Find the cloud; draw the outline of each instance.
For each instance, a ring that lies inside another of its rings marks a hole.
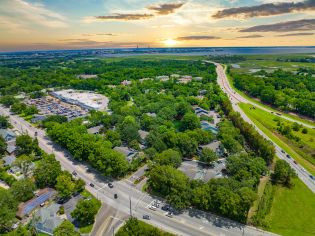
[[[302,11],[315,10],[315,1],[313,0],[305,0],[307,1],[299,2],[288,2],[272,3],[268,3],[260,5],[245,7],[230,8],[219,11],[215,13],[212,17],[217,19],[229,17],[237,17],[248,18],[260,16],[269,16],[282,14],[287,13],[298,12]]]
[[[265,25],[260,25],[240,30],[239,32],[281,32],[300,31],[310,31],[315,30],[315,19],[301,19],[303,20],[292,21],[280,22],[280,23]]]
[[[104,16],[96,16],[95,18],[98,20],[117,20],[127,21],[140,20],[149,19],[154,17],[154,15],[152,14],[130,14],[116,13],[116,14]]]
[[[195,40],[207,40],[220,39],[220,38],[215,36],[199,35],[192,35],[190,36],[184,36],[176,38],[176,40],[182,41]]]
[[[11,19],[12,24],[19,24],[24,26],[25,28],[32,24],[40,25],[45,27],[54,28],[62,28],[67,27],[66,18],[62,15],[57,12],[48,9],[45,5],[37,3],[30,3],[24,0],[2,0],[1,2],[0,15],[5,16]]]
[[[255,34],[253,35],[249,35],[236,37],[239,38],[261,38],[265,36]]]
[[[277,36],[279,37],[284,37],[299,36],[305,36],[314,35],[314,33],[300,32],[302,33],[295,33],[280,35]]]
[[[167,15],[175,12],[175,10],[176,10],[183,6],[186,3],[167,3],[163,4],[156,5],[150,6],[148,6],[147,9],[151,10],[156,12],[157,15]]]
[[[82,34],[82,36],[119,36],[117,34],[111,33],[93,33],[95,34],[91,33],[92,34],[88,33],[84,33],[86,34]]]

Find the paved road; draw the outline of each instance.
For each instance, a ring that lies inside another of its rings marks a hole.
[[[296,172],[299,178],[306,184],[309,189],[315,193],[315,181],[310,178],[311,174],[307,171],[301,166],[297,164],[295,164],[293,159],[286,157],[286,153],[284,153],[280,147],[275,143],[263,132],[250,120],[244,112],[239,106],[239,103],[248,103],[252,104],[251,102],[247,100],[232,89],[226,76],[224,68],[219,63],[214,63],[216,66],[216,70],[218,77],[218,83],[222,89],[228,96],[232,104],[234,110],[240,113],[243,119],[254,126],[257,131],[265,138],[270,141],[274,144],[277,156],[281,159],[287,161],[290,165]],[[254,104],[252,105],[258,106]]]
[[[112,181],[115,188],[108,188],[107,183],[111,180],[99,174],[95,171],[87,171],[91,168],[85,163],[80,163],[72,159],[67,152],[54,143],[46,136],[44,131],[34,127],[18,116],[10,114],[8,109],[0,107],[0,114],[9,116],[11,124],[21,132],[26,133],[33,137],[36,131],[39,145],[46,153],[54,153],[56,158],[61,164],[62,168],[71,172],[76,171],[79,177],[87,183],[86,188],[95,196],[102,201],[123,214],[130,214],[130,201],[131,205],[132,215],[140,219],[145,214],[151,215],[151,219],[148,223],[160,228],[178,235],[189,236],[213,235],[226,236],[252,236],[275,235],[271,233],[263,231],[259,229],[241,224],[228,219],[193,209],[190,209],[182,213],[176,215],[172,218],[165,216],[165,212],[160,209],[153,211],[148,208],[151,203],[156,200],[156,198],[133,187],[130,181],[120,180],[122,181]],[[114,193],[118,193],[118,199],[114,199]],[[96,186],[92,187],[88,183],[92,183]]]
[[[238,102],[247,103],[257,107],[261,109],[270,113],[273,112],[272,110],[267,108],[267,107],[260,105],[247,99],[235,91],[233,89],[230,85],[228,80],[224,72],[223,67],[220,65],[222,68],[222,70],[220,67],[219,71],[224,74],[224,77],[221,76],[219,77],[223,79],[220,81],[224,82],[224,91],[229,94],[232,98],[233,99]],[[280,116],[280,117],[289,121],[298,123],[306,127],[311,128],[315,128],[315,124],[313,125],[306,123],[300,121],[286,116]],[[214,65],[218,66],[218,63],[213,62],[209,61],[204,61],[206,62],[216,64]],[[280,111],[279,114],[282,114]],[[223,85],[223,83],[220,84]],[[217,71],[218,73],[218,68]]]

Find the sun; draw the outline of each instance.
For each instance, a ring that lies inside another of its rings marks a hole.
[[[168,40],[164,40],[165,47],[166,46],[173,46],[177,44],[178,42],[176,40],[172,39],[166,39]]]

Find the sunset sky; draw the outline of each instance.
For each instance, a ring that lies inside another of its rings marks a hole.
[[[142,47],[166,47],[217,46],[315,46],[315,0],[298,1],[246,0],[195,0],[169,1],[163,0],[159,1],[145,0],[0,0],[0,51],[93,48],[97,48]]]

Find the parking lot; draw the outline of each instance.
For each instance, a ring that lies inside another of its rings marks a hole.
[[[225,169],[225,159],[221,159],[220,161],[216,162],[213,166],[205,165],[193,160],[189,161],[188,160],[184,160],[181,165],[178,169],[185,173],[190,179],[201,180],[206,182],[211,179],[214,178],[218,178],[223,177],[223,175],[222,170]]]
[[[76,118],[84,116],[87,114],[87,110],[82,109],[78,106],[69,104],[61,101],[57,99],[50,96],[47,96],[43,97],[34,99],[30,99],[26,100],[26,104],[28,105],[32,105],[36,106],[39,111],[39,114],[46,116],[47,115],[61,115],[66,117],[70,120]]]

